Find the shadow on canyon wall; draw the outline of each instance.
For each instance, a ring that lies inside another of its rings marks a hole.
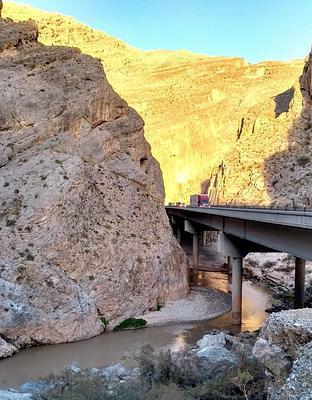
[[[311,144],[312,130],[312,96],[311,83],[312,58],[311,54],[305,65],[302,75],[299,79],[299,86],[297,83],[284,92],[277,94],[274,98],[272,118],[258,129],[259,134],[253,138],[254,131],[247,133],[249,146],[253,147],[248,162],[248,166],[236,159],[243,157],[248,158],[247,147],[238,143],[236,149],[230,151],[223,161],[213,172],[210,177],[201,184],[202,193],[208,193],[211,204],[241,204],[254,206],[258,204],[276,207],[312,207],[312,148]],[[284,149],[264,159],[262,164],[258,162],[259,154],[254,149],[258,147],[267,147],[265,146]],[[287,128],[287,120],[288,116],[283,113],[292,113],[297,116],[289,128],[287,135],[282,134]],[[261,192],[257,187],[258,180],[265,184]],[[288,143],[285,150],[282,138],[287,136]],[[230,186],[236,186],[234,192]]]
[[[267,193],[271,202],[271,206],[278,206],[294,208],[299,208],[304,207],[311,208],[312,204],[312,148],[311,144],[312,128],[312,106],[311,87],[312,55],[310,54],[299,81],[299,86],[297,90],[301,92],[303,104],[302,109],[299,115],[288,130],[288,146],[287,150],[276,153],[264,161],[263,168],[263,172],[265,179]],[[282,112],[288,112],[291,107],[294,100],[295,91],[294,87],[274,97],[275,105],[275,114],[277,118]]]

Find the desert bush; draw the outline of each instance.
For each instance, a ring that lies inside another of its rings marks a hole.
[[[156,354],[151,346],[148,345],[143,347],[136,358],[141,372],[141,379],[149,385],[174,383],[182,387],[193,386],[199,383],[204,379],[202,371],[202,366],[203,362],[200,358],[196,357],[190,349],[187,349],[178,353],[171,353],[169,350],[160,352]]]
[[[104,380],[85,371],[80,373],[74,373],[70,371],[65,371],[64,374],[51,376],[47,381],[47,389],[44,391],[34,395],[34,400],[87,400],[104,400],[109,398],[104,396],[108,391],[107,385]]]
[[[136,357],[140,373],[121,382],[117,381],[113,383],[99,374],[93,374],[89,371],[74,372],[67,371],[61,375],[52,377],[47,380],[47,390],[34,395],[34,400],[232,400],[265,400],[264,374],[255,359],[246,357],[239,360],[238,365],[210,379],[206,378],[204,372],[206,360],[198,358],[192,350],[188,349],[184,352],[174,353],[167,351],[156,353],[151,346],[144,346]]]
[[[304,166],[309,163],[311,159],[311,155],[309,154],[304,154],[297,156],[297,161],[298,165],[303,166]]]

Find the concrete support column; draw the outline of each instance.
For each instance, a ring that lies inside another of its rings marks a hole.
[[[231,271],[232,267],[232,258],[229,256],[227,256],[227,265],[228,271]]]
[[[195,286],[198,282],[198,278],[199,260],[199,239],[198,234],[199,233],[195,232],[193,234],[193,253],[192,251],[193,259],[193,265],[192,278],[192,282]]]
[[[177,226],[177,240],[179,244],[181,244],[182,238],[182,230],[180,226],[178,224]]]
[[[232,260],[232,325],[241,325],[242,319],[242,271],[243,259],[240,257],[233,257]]]
[[[203,231],[202,236],[202,243],[203,247],[206,247],[207,245],[207,231]]]
[[[305,269],[306,261],[303,259],[295,257],[295,296],[294,307],[297,308],[302,308],[304,307],[305,285]]]

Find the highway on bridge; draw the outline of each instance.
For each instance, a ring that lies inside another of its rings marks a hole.
[[[218,239],[218,249],[225,256],[231,257],[232,275],[232,305],[233,323],[241,323],[242,270],[243,258],[250,252],[285,252],[295,257],[296,272],[295,277],[295,307],[303,307],[304,302],[305,260],[312,260],[312,210],[301,210],[261,208],[221,206],[201,207],[188,206],[184,207],[172,206],[167,206],[166,211],[179,240],[183,231],[193,234],[193,282],[197,284],[198,266],[198,256],[199,246],[198,242],[201,232],[214,230],[219,232]]]

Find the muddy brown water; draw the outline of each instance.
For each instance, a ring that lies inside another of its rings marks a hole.
[[[226,330],[237,333],[241,329],[231,325],[229,312],[222,316],[215,319],[186,324],[178,324],[149,328],[133,331],[115,332],[106,334],[81,342],[57,345],[41,346],[23,350],[14,356],[0,361],[0,388],[17,388],[23,383],[36,380],[60,372],[73,363],[85,368],[106,366],[124,359],[132,353],[138,351],[144,344],[150,344],[156,349],[170,348],[175,349],[181,349],[188,344],[193,344],[205,334],[214,329]],[[261,327],[267,316],[265,309],[271,307],[272,301],[272,293],[269,289],[245,280],[243,284],[243,318],[242,331],[253,331]],[[200,272],[199,284],[219,289],[223,291],[229,291],[229,283],[227,275],[219,272]]]

